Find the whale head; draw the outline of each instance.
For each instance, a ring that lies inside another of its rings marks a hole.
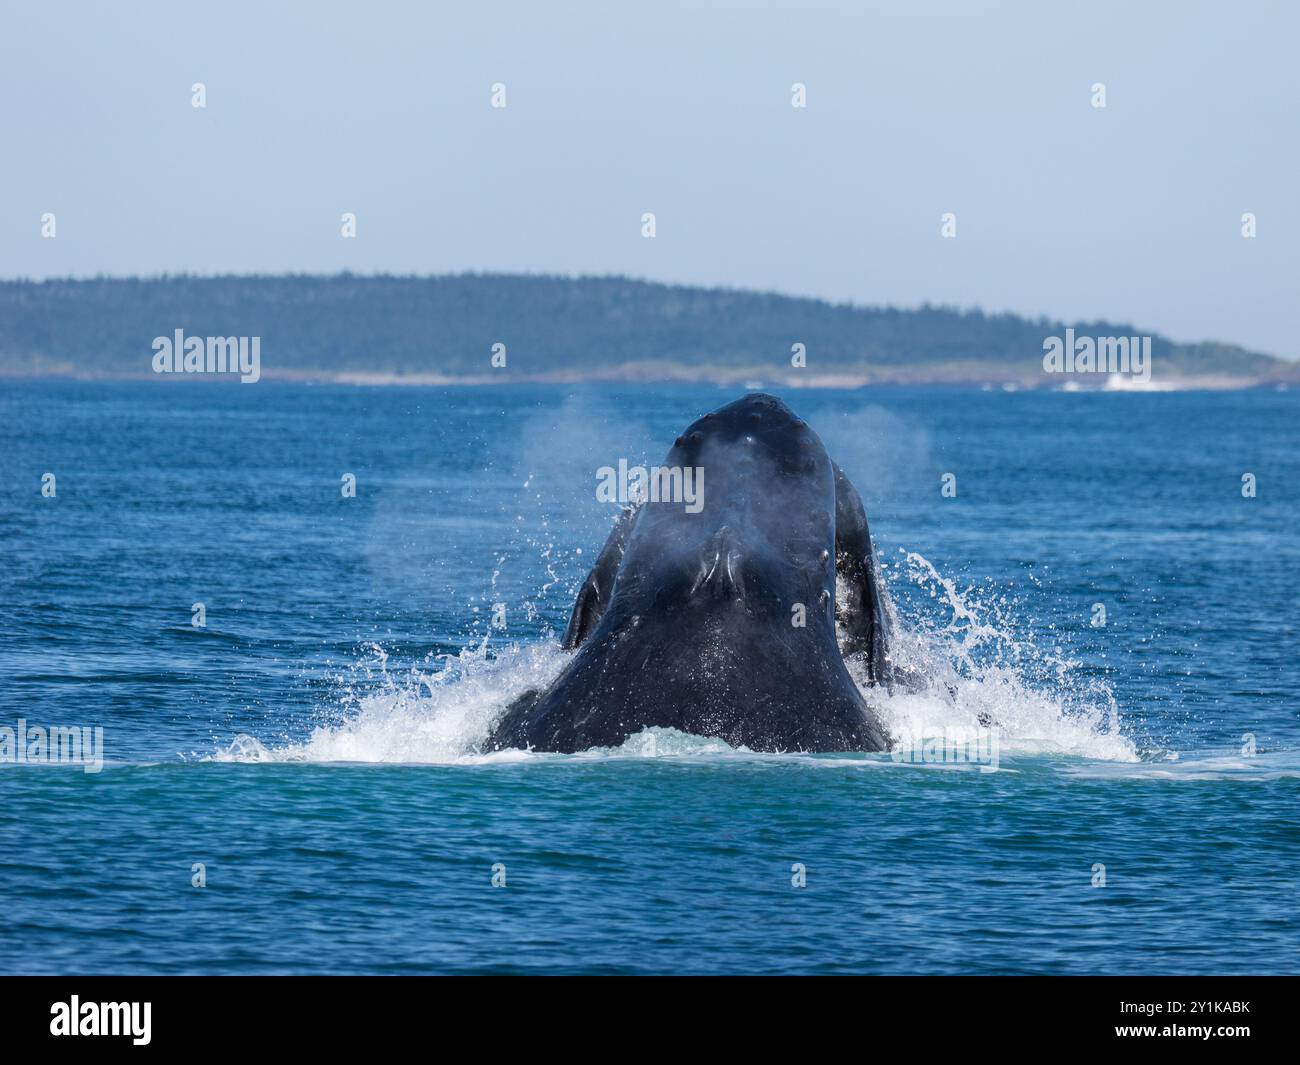
[[[779,398],[763,393],[752,393],[696,420],[675,440],[663,467],[693,471],[699,498],[694,509],[673,498],[645,502],[628,543],[616,588],[633,612],[672,603],[678,623],[705,622],[712,611],[725,608],[747,612],[762,620],[789,614],[797,602],[808,614],[833,619],[835,478],[832,462],[816,433]]]
[[[757,750],[883,750],[888,740],[847,669],[838,639],[835,599],[837,567],[844,566],[847,629],[864,648],[883,647],[883,628],[874,627],[871,549],[860,501],[811,428],[776,397],[755,392],[697,419],[676,439],[662,468],[670,479],[651,483],[684,485],[686,469],[697,491],[690,502],[663,491],[647,491],[644,501],[622,513],[579,593],[561,646],[576,653],[547,690],[527,692],[512,703],[488,740],[491,750],[514,745],[561,752],[616,745],[647,726],[670,728]]]

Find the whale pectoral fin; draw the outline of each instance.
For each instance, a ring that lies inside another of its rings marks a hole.
[[[584,581],[576,599],[569,623],[561,642],[562,649],[575,650],[595,627],[608,604],[614,582],[633,523],[638,512],[636,508],[626,508],[619,516],[595,564]]]
[[[863,504],[857,491],[837,464],[833,464],[836,489],[836,569],[846,588],[846,594],[838,605],[837,618],[843,630],[843,650],[846,655],[861,655],[865,658],[868,680],[892,688],[893,678],[887,659],[887,621],[881,584],[881,575],[876,562]]]

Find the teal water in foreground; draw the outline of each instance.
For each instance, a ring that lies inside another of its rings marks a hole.
[[[982,715],[995,722],[996,764],[925,764],[884,755],[763,755],[673,733],[641,734],[618,749],[577,755],[478,754],[478,745],[508,699],[562,667],[554,640],[611,518],[594,493],[597,466],[660,459],[685,423],[735,396],[715,387],[436,389],[5,382],[0,388],[0,438],[8,473],[0,504],[0,726],[102,727],[105,767],[0,763],[0,972],[1296,972],[1300,962],[1295,906],[1300,859],[1300,759],[1294,619],[1300,603],[1300,399],[1290,393],[1111,395],[918,390],[786,393],[862,490],[903,628],[899,653],[936,680],[932,691],[877,700],[896,736],[970,736]],[[1242,497],[1242,474],[1255,474],[1257,496]],[[939,494],[946,473],[956,476],[956,498]]]

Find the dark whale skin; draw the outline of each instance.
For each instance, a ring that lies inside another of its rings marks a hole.
[[[889,739],[848,673],[837,634],[836,571],[850,588],[840,613],[847,653],[862,655],[870,680],[887,683],[886,635],[875,564],[861,502],[812,429],[776,397],[755,392],[698,419],[676,441],[663,464],[703,470],[703,508],[692,515],[681,502],[643,502],[620,519],[579,595],[564,643],[575,650],[573,659],[546,690],[527,693],[510,706],[492,731],[486,749],[520,748],[569,753],[597,747],[614,747],[648,726],[671,728],[759,751],[881,751]],[[801,607],[805,625],[793,624]]]

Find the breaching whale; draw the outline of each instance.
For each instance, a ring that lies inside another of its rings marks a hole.
[[[668,727],[758,751],[881,751],[890,740],[845,665],[857,659],[868,687],[892,685],[884,595],[861,498],[811,428],[775,396],[753,392],[695,421],[674,443],[664,467],[698,470],[703,505],[692,509],[661,497],[623,510],[579,592],[561,645],[574,656],[547,689],[529,691],[510,704],[491,732],[486,749],[521,748],[565,753],[617,745],[649,726]]]

